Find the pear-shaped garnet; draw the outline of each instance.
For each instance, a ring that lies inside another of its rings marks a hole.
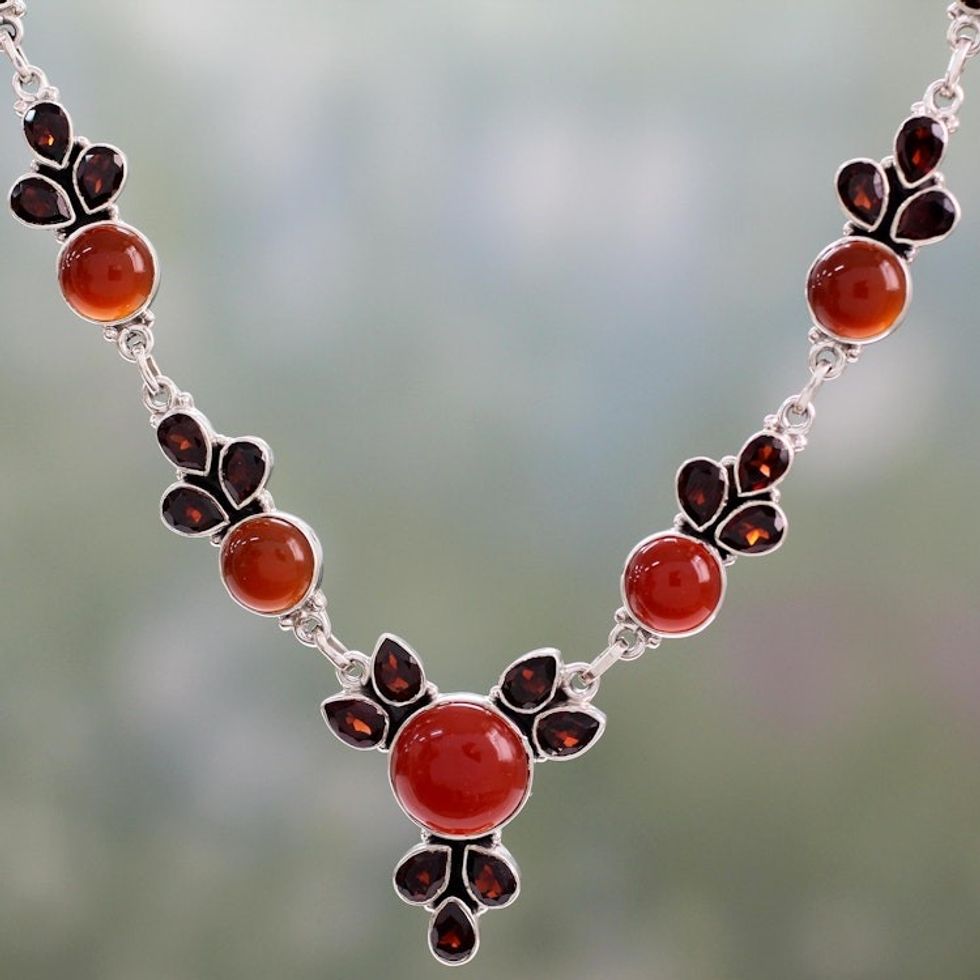
[[[75,168],[75,174],[79,193],[86,206],[93,211],[107,205],[118,195],[125,177],[125,162],[121,153],[113,147],[105,145],[95,145],[86,149],[79,158]]]
[[[586,711],[569,709],[552,711],[540,717],[535,726],[536,740],[542,752],[549,757],[562,758],[580,754],[598,737],[602,727],[602,721],[598,716]]]
[[[760,433],[749,441],[740,454],[738,462],[738,480],[739,488],[742,493],[755,493],[771,488],[785,476],[792,462],[793,452],[786,440],[772,433]]]
[[[786,520],[781,510],[770,503],[760,503],[746,506],[735,512],[718,532],[718,541],[725,547],[740,554],[757,555],[771,551],[779,545],[784,538],[786,530]]]
[[[427,848],[408,855],[396,869],[394,880],[395,886],[400,896],[414,904],[426,904],[432,901],[443,891],[449,871],[449,854],[446,848]]]
[[[680,469],[677,479],[677,491],[678,501],[685,514],[697,528],[702,528],[712,520],[722,507],[728,491],[728,480],[725,470],[717,463],[712,460],[701,458],[688,460]]]
[[[926,116],[919,116],[908,119],[901,128],[896,140],[896,159],[901,172],[907,183],[915,184],[924,179],[936,169],[941,161],[945,152],[948,140],[948,132],[946,126],[937,119]]]
[[[473,894],[482,905],[492,908],[502,907],[514,900],[518,890],[518,881],[514,870],[509,863],[498,856],[473,848],[467,850],[466,867],[466,877]]]
[[[210,441],[200,422],[194,416],[179,412],[165,417],[159,424],[157,430],[158,443],[166,457],[178,467],[204,473],[208,468],[210,448]]]
[[[520,711],[531,711],[541,706],[551,699],[554,694],[557,679],[558,665],[557,658],[551,654],[543,654],[522,659],[509,668],[502,679],[501,694],[507,704]]]
[[[373,669],[374,684],[379,694],[388,701],[400,704],[411,702],[421,694],[424,683],[424,675],[419,661],[410,650],[393,637],[386,637],[381,643],[375,655]]]
[[[28,109],[24,117],[24,132],[29,145],[42,158],[60,165],[65,161],[71,147],[72,139],[72,128],[70,119],[64,108],[54,102],[39,102]]]
[[[871,160],[855,160],[845,165],[840,171],[837,178],[837,188],[839,196],[847,212],[862,224],[869,227],[875,225],[883,211],[887,196],[887,182],[881,167]]]
[[[325,719],[333,732],[340,740],[355,748],[363,749],[376,747],[384,737],[387,725],[387,717],[376,705],[364,698],[354,697],[341,697],[324,702],[322,708]]]
[[[268,464],[264,450],[256,444],[248,441],[235,441],[226,448],[221,461],[221,477],[223,485],[232,501],[236,506],[240,507],[253,497],[263,485],[266,476]]]
[[[162,513],[165,523],[179,533],[190,535],[204,534],[215,530],[226,522],[227,517],[213,497],[202,490],[188,485],[179,485],[168,492],[162,501]]]
[[[475,954],[478,942],[475,921],[467,909],[457,899],[449,899],[438,911],[433,918],[430,929],[430,946],[436,957],[447,963],[456,965],[466,962]]]
[[[14,214],[23,221],[36,226],[55,226],[67,224],[74,218],[71,206],[66,195],[55,183],[41,176],[28,176],[19,181],[11,191],[10,202]]]
[[[956,202],[947,191],[940,189],[931,189],[920,193],[909,200],[901,209],[896,219],[894,236],[896,240],[919,244],[936,241],[949,234],[958,221],[959,211]]]

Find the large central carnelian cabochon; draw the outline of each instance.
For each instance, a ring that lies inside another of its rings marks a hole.
[[[433,832],[455,837],[482,836],[507,822],[521,808],[530,788],[530,757],[520,734],[499,712],[483,704],[449,700],[424,709],[409,720],[396,739],[390,758],[390,776],[395,795],[409,816]]]
[[[316,584],[318,560],[311,534],[292,521],[282,516],[260,515],[247,519],[232,529],[221,544],[221,573],[228,591],[241,605],[254,612],[265,615],[282,615],[294,609],[306,599]]]
[[[156,282],[156,262],[148,241],[133,229],[111,222],[87,226],[68,240],[59,259],[59,281],[63,295],[73,310],[84,318],[102,323],[113,323],[126,320],[143,310],[152,298]]]
[[[909,280],[906,265],[890,248],[870,239],[855,237],[832,246],[819,256],[809,274],[807,286],[807,299],[814,317],[819,324],[836,337],[853,342],[864,343],[880,338],[897,325],[905,310],[908,298]]]

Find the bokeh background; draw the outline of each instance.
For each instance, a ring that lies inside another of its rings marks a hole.
[[[442,689],[486,689],[515,655],[544,644],[584,660],[602,647],[626,551],[673,518],[672,474],[685,455],[731,453],[805,376],[804,270],[842,225],[830,181],[842,159],[883,154],[909,105],[946,66],[943,0],[687,3],[671,0],[375,0],[199,3],[32,0],[27,49],[60,87],[82,134],[122,145],[132,165],[122,213],[152,236],[165,268],[158,310],[158,358],[224,432],[263,434],[276,449],[276,500],[315,524],[326,546],[326,586],[339,635],[364,649],[386,628],[412,641]],[[722,619],[711,631],[611,673],[597,701],[611,716],[604,742],[577,765],[540,771],[533,803],[506,836],[525,873],[519,905],[483,920],[484,948],[466,976],[639,980],[976,980],[980,963],[980,536],[977,532],[980,189],[980,96],[973,96],[945,169],[966,213],[957,235],[916,262],[916,301],[907,326],[824,393],[811,444],[783,494],[793,524],[788,546],[768,561],[738,563]],[[382,758],[347,751],[325,731],[317,705],[337,688],[326,663],[226,601],[210,548],[166,533],[156,511],[170,475],[146,426],[134,372],[60,301],[52,274],[57,243],[8,221],[0,265],[0,540],[0,975],[11,980],[295,980],[443,976],[425,948],[426,917],[393,897],[389,873],[416,834],[389,797]],[[11,183],[30,160],[11,113],[0,141],[0,169]]]

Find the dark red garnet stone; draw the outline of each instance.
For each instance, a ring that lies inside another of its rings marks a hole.
[[[448,872],[448,851],[440,849],[428,849],[409,855],[399,866],[395,874],[395,885],[399,893],[410,902],[422,904],[432,901],[443,888]]]
[[[907,182],[914,184],[924,179],[937,168],[945,152],[947,141],[947,131],[945,126],[936,119],[924,116],[910,118],[903,124],[896,141],[896,158],[901,171]]]
[[[343,742],[356,748],[368,748],[378,745],[384,736],[386,717],[378,707],[365,699],[357,698],[347,698],[326,702],[323,708],[325,717],[330,727]]]
[[[557,662],[553,656],[540,656],[526,659],[516,664],[508,670],[503,679],[501,691],[507,703],[518,709],[528,711],[540,706],[550,699],[554,691],[557,674]]]
[[[515,897],[518,887],[517,878],[508,863],[496,856],[471,849],[467,857],[466,876],[475,895],[482,904],[488,907],[499,907],[507,904]]]
[[[477,935],[472,919],[466,909],[456,899],[451,899],[442,907],[433,920],[430,932],[430,944],[436,956],[447,963],[458,964],[466,961],[472,956],[477,944]]]

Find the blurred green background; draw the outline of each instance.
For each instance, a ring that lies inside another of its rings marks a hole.
[[[122,145],[132,166],[122,214],[152,237],[163,261],[157,355],[223,432],[263,434],[277,450],[276,500],[317,526],[326,548],[326,587],[338,634],[362,649],[388,628],[415,644],[442,689],[486,689],[517,654],[545,644],[583,660],[602,648],[627,550],[673,518],[672,474],[685,455],[731,453],[804,377],[807,317],[800,293],[809,261],[842,227],[830,180],[843,159],[886,153],[903,114],[947,62],[943,0],[823,0],[819,4],[442,0],[163,2],[31,0],[26,49],[60,87],[81,134]],[[597,703],[611,715],[604,742],[577,765],[541,770],[533,803],[506,834],[525,876],[519,905],[483,920],[483,950],[466,976],[622,980],[975,980],[980,974],[980,538],[977,533],[980,186],[980,95],[973,94],[945,171],[966,212],[956,236],[915,263],[916,299],[908,325],[823,394],[815,433],[783,495],[792,523],[789,546],[768,561],[738,563],[718,626],[608,675]],[[0,975],[18,980],[243,980],[444,976],[425,948],[426,917],[391,894],[390,869],[417,836],[390,798],[382,757],[349,752],[326,732],[317,707],[337,686],[323,661],[226,601],[211,548],[166,533],[156,511],[171,474],[145,425],[134,372],[60,301],[52,273],[57,243],[8,221],[4,232],[0,377],[0,623]],[[11,184],[30,159],[10,113],[0,145],[0,168]]]

